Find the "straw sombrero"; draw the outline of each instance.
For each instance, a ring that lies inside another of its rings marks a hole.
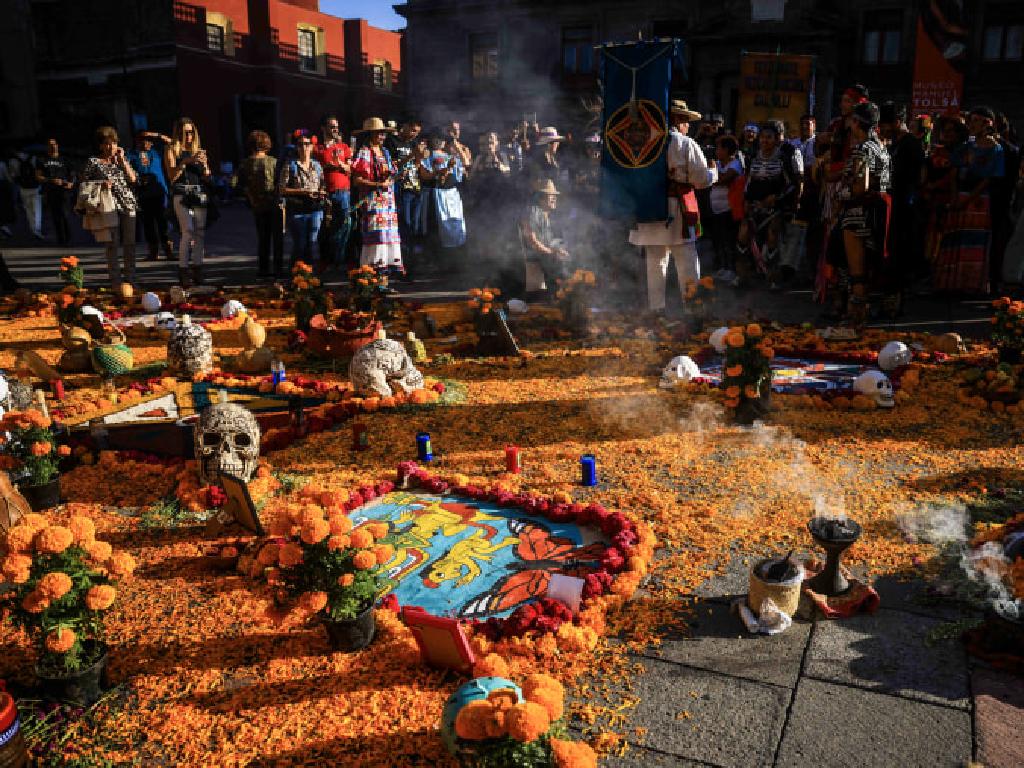
[[[685,100],[674,99],[670,101],[670,114],[685,116],[690,121],[700,120],[702,116],[701,113],[695,111],[689,108]]]
[[[533,186],[535,192],[542,194],[550,194],[559,195],[560,193],[555,186],[553,181],[550,179],[544,179],[546,180],[536,182]]]
[[[354,132],[358,134],[365,133],[388,132],[394,132],[395,129],[386,125],[382,119],[378,117],[372,117],[363,121],[363,128]]]

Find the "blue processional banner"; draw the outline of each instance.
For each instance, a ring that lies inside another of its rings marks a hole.
[[[682,62],[682,42],[674,39],[601,45],[601,80],[603,87],[603,130],[604,150],[602,158],[601,210],[604,215],[641,221],[657,221],[666,219],[666,150],[668,135],[668,112],[673,66]]]

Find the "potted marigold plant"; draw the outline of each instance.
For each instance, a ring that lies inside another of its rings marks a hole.
[[[35,511],[56,506],[60,499],[60,490],[58,466],[61,449],[57,448],[51,429],[51,420],[39,411],[30,409],[25,411],[13,411],[6,414],[0,422],[0,434],[8,433],[7,443],[3,446],[6,466],[19,475],[18,488]]]
[[[5,534],[7,553],[1,565],[3,578],[15,587],[4,596],[3,603],[10,621],[27,632],[38,652],[35,670],[46,696],[87,706],[95,702],[101,694],[101,677],[106,664],[107,650],[104,641],[104,615],[114,602],[117,593],[109,580],[130,575],[135,567],[135,560],[128,553],[114,553],[110,543],[96,540],[93,520],[84,516],[72,516],[66,525],[50,525],[42,515],[32,513],[23,517]]]
[[[709,311],[709,306],[713,303],[715,296],[715,287],[713,278],[708,275],[697,280],[688,279],[685,284],[685,294],[684,311],[691,324],[691,330],[696,333],[702,328]]]
[[[84,270],[80,265],[77,257],[73,255],[61,258],[59,274],[64,283],[78,289],[82,289],[84,284]]]
[[[591,311],[596,283],[595,273],[587,270],[578,269],[567,279],[561,282],[555,296],[559,300],[564,322],[577,332],[586,332],[590,325]]]
[[[523,766],[527,768],[595,768],[597,755],[587,744],[568,740],[562,723],[565,690],[558,680],[545,674],[533,674],[526,677],[521,687],[507,679],[507,664],[495,654],[489,654],[474,669],[475,679],[459,688],[447,702],[442,714],[441,735],[449,749],[463,764],[475,768],[505,768],[509,766]]]
[[[299,608],[319,617],[323,622],[332,645],[337,650],[353,652],[368,646],[375,635],[374,603],[387,584],[382,567],[395,555],[392,545],[383,541],[389,531],[386,523],[367,523],[354,530],[351,521],[341,508],[330,513],[312,504],[282,512],[272,527],[272,533],[282,537],[265,545],[257,555],[257,563],[278,568],[268,578],[282,584],[286,593],[296,600]]]
[[[315,276],[313,268],[309,265],[301,261],[297,261],[292,268],[292,286],[294,294],[294,301],[293,306],[297,330],[308,332],[311,320],[315,315],[328,313],[330,306],[329,298],[319,278]]]
[[[991,320],[992,326],[991,339],[998,350],[1000,362],[1015,363],[1020,362],[1024,345],[1024,301],[1013,301],[1007,297],[1002,297],[991,302],[996,313]]]
[[[350,299],[352,307],[356,312],[370,312],[374,310],[375,304],[387,289],[388,281],[386,276],[371,265],[363,265],[356,269],[349,271]]]
[[[765,415],[770,408],[771,372],[770,362],[774,355],[774,351],[758,324],[750,324],[745,327],[733,327],[725,337],[726,351],[723,366],[722,386],[726,396],[725,404],[733,410],[736,421],[743,424],[748,424]]]

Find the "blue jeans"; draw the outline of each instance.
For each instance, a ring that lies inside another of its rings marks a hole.
[[[423,203],[422,192],[400,191],[401,207],[401,222],[405,230],[402,234],[412,236],[425,234],[421,218],[421,211]]]
[[[331,254],[332,261],[339,266],[344,263],[347,246],[352,230],[352,219],[350,214],[351,206],[351,195],[350,190],[338,190],[330,193],[329,197],[332,203],[332,223],[328,234],[329,240],[329,246],[325,253]]]
[[[323,217],[322,210],[310,213],[290,214],[289,223],[293,243],[292,252],[292,264],[300,260],[311,265],[316,264],[319,260],[316,244]]]

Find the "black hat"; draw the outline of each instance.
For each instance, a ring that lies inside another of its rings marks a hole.
[[[875,127],[879,122],[879,108],[872,102],[864,102],[856,105],[853,109],[852,115],[866,130]]]

